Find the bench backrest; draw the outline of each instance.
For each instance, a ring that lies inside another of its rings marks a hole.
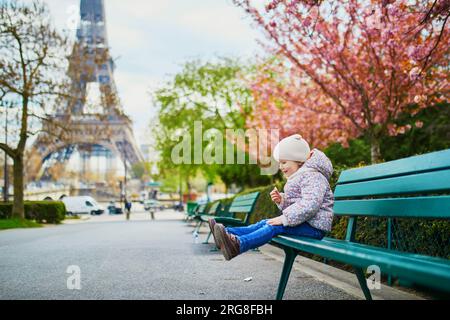
[[[199,205],[197,209],[196,214],[205,214],[206,212],[206,206],[208,205],[204,204],[200,204],[202,205]]]
[[[200,205],[197,204],[195,207],[190,210],[187,211],[188,216],[195,216],[197,213],[200,206]]]
[[[215,215],[219,213],[220,211],[221,213],[221,205],[220,201],[216,201],[215,204],[214,202],[210,208],[209,207],[208,214],[213,215]]]
[[[252,193],[247,194],[239,196],[238,196],[234,199],[229,208],[228,211],[230,213],[235,217],[236,213],[245,213],[245,217],[243,220],[244,223],[248,225],[250,217],[254,209],[257,200],[259,196],[259,192],[254,192]]]
[[[450,149],[369,166],[347,170],[341,173],[334,192],[335,197],[334,212],[336,216],[350,216],[346,237],[348,241],[354,238],[354,226],[356,222],[354,218],[358,216],[416,218],[441,218],[446,219],[450,218],[450,195],[442,195],[450,191]]]
[[[231,203],[230,203],[226,205],[222,205],[222,208],[220,213],[218,213],[219,216],[224,217],[233,217],[235,213],[229,212],[229,208],[231,207]]]

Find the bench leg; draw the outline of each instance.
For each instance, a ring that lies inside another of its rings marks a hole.
[[[211,236],[212,232],[210,231],[207,237],[203,243],[204,244],[208,244],[209,240]]]
[[[194,229],[193,233],[199,233],[200,228],[203,222],[201,221],[197,221],[197,222]]]
[[[276,297],[276,300],[282,300],[285,290],[289,277],[292,267],[294,261],[297,255],[295,251],[293,249],[289,248],[284,248],[285,254],[285,259],[280,280]]]
[[[365,275],[362,268],[357,267],[353,267],[355,272],[361,288],[363,292],[366,299],[367,300],[372,300],[372,297],[369,289],[367,285],[367,281],[365,277]]]

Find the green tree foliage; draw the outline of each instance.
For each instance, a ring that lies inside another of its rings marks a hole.
[[[414,116],[407,113],[402,114],[398,121],[399,125],[410,125],[411,129],[401,135],[390,137],[386,137],[382,139],[381,150],[384,160],[388,161],[396,159],[450,148],[450,103],[443,103],[422,110]],[[415,107],[411,105],[411,110]]]
[[[146,164],[143,162],[139,162],[134,164],[133,163],[131,170],[132,168],[132,173],[134,178],[141,179],[144,175],[146,172]]]
[[[404,133],[396,136],[386,136],[381,139],[381,153],[384,161],[388,161],[416,155],[450,148],[450,103],[443,103],[438,105],[426,108],[414,115],[410,112],[403,113],[399,117],[396,124],[400,126],[410,126],[410,129]],[[332,144],[325,149],[325,153],[329,156],[335,166],[342,167],[352,167],[370,164],[370,146],[368,138],[363,136],[349,142],[349,148],[344,148],[339,143]],[[414,110],[414,105],[409,107]]]
[[[259,176],[259,169],[257,165],[242,164],[238,165],[208,164],[194,164],[192,151],[191,164],[181,164],[175,165],[171,157],[173,148],[180,143],[183,136],[191,135],[190,144],[192,150],[194,150],[194,121],[201,121],[203,132],[213,128],[225,135],[225,129],[244,129],[246,119],[252,110],[250,93],[245,85],[244,78],[252,72],[252,67],[245,65],[238,60],[226,58],[221,58],[214,62],[193,61],[186,63],[181,71],[173,77],[173,79],[154,92],[154,102],[158,108],[157,123],[153,131],[156,137],[156,149],[161,152],[161,160],[159,164],[159,169],[163,176],[171,174],[173,168],[177,167],[187,184],[199,169],[209,182],[214,182],[218,176],[228,186],[234,183],[242,187],[268,183],[271,178]],[[211,143],[209,139],[203,139],[202,147],[204,151]],[[225,153],[225,141],[224,141],[223,149]]]

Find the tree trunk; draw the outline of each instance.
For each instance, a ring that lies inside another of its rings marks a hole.
[[[189,176],[186,178],[187,182],[186,180],[187,188],[187,201],[190,201],[191,199],[191,189],[192,189],[191,185],[189,181]]]
[[[24,171],[23,154],[19,154],[13,158],[14,160],[13,170],[14,184],[14,193],[13,210],[12,215],[14,218],[18,218],[25,219],[24,204],[24,177],[23,175]]]
[[[379,139],[373,137],[372,139],[371,137],[371,160],[372,164],[379,163],[382,161],[381,156],[380,147],[380,143]]]

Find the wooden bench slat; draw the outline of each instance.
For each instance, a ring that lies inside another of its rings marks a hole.
[[[395,176],[414,174],[421,172],[449,169],[450,167],[450,149],[434,152],[422,155],[410,157],[379,164],[358,168],[346,170],[342,172],[337,183],[340,184],[375,179],[385,178]]]
[[[336,199],[340,198],[349,197],[375,196],[382,195],[390,195],[437,192],[450,190],[450,170],[443,170],[437,171],[384,179],[338,185],[337,186],[334,194]]]
[[[334,204],[334,211],[335,215],[352,216],[368,216],[391,217],[424,218],[450,218],[450,196],[430,196],[428,197],[394,198],[384,199],[352,200],[337,200]]]

